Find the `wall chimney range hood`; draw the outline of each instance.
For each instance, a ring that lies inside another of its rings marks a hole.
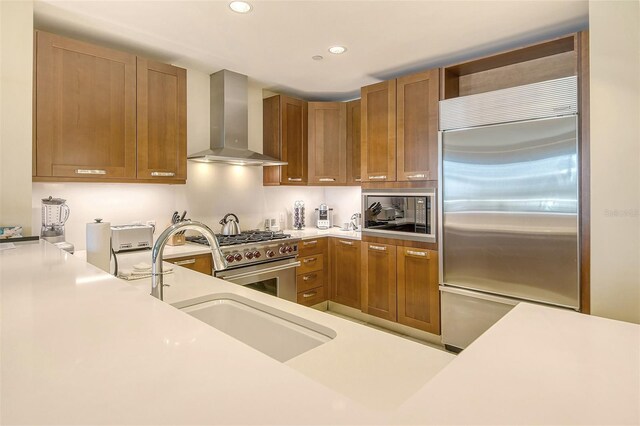
[[[248,81],[247,76],[226,70],[222,70],[210,75],[210,148],[206,150],[190,155],[186,158],[193,161],[255,166],[269,166],[286,165],[286,162],[252,151],[248,149]]]

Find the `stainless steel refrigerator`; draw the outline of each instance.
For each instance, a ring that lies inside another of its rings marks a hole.
[[[550,81],[442,101],[440,105],[440,200],[439,211],[440,271],[443,343],[452,349],[464,348],[520,301],[528,301],[579,310],[579,183],[577,84],[575,76]]]

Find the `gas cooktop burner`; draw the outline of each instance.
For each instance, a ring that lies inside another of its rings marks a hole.
[[[250,231],[243,231],[241,234],[232,236],[227,236],[220,234],[216,234],[217,241],[221,247],[243,244],[265,242],[290,238],[291,234],[285,234],[281,231],[277,232],[267,231],[252,230]],[[209,245],[206,239],[202,236],[195,236],[191,237],[187,237],[186,240],[192,242],[207,245]]]

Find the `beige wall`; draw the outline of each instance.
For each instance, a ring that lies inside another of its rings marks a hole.
[[[33,20],[33,2],[28,0],[20,1],[9,1],[1,0],[0,5],[0,226],[20,225],[24,227],[24,235],[31,235],[31,226],[32,112]]]
[[[592,314],[610,318],[640,323],[640,86],[640,9],[638,1],[589,1],[590,34],[591,108],[591,295]]]

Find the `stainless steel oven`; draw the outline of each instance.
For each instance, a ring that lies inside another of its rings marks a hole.
[[[436,243],[436,190],[432,188],[424,189],[405,189],[363,190],[362,195],[363,226],[362,231],[363,235],[367,235],[408,240]]]
[[[296,267],[300,266],[300,262],[293,258],[289,258],[266,263],[254,264],[226,270],[214,273],[216,277],[224,279],[227,281],[294,302],[297,300],[296,285]]]

